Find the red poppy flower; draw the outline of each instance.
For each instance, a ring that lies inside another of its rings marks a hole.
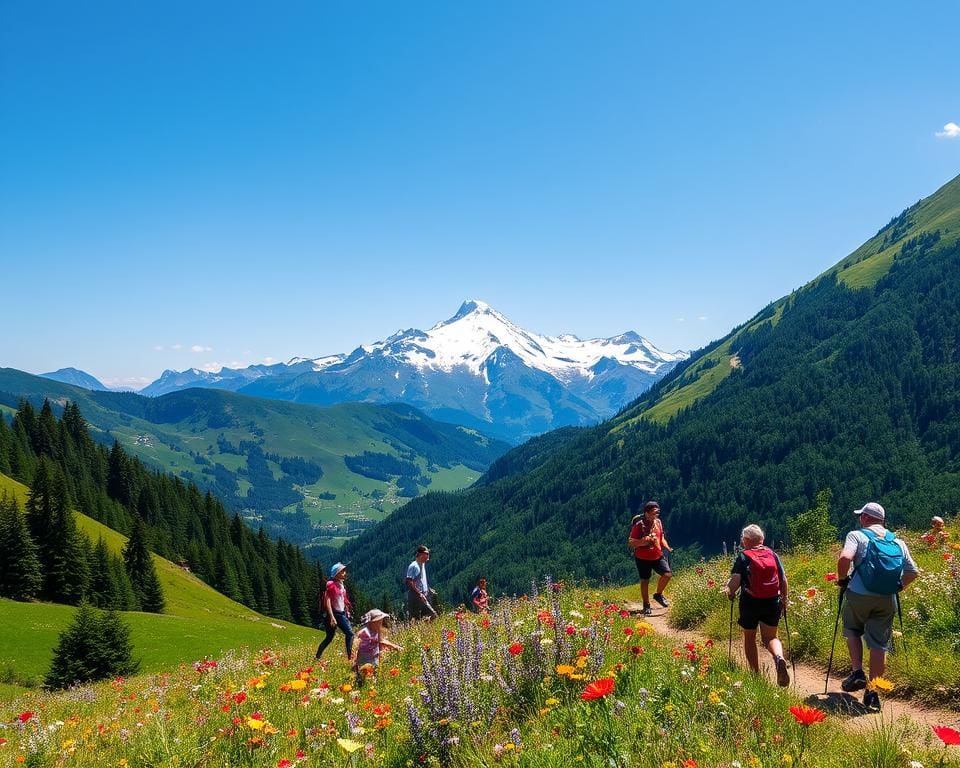
[[[952,728],[945,726],[932,726],[932,729],[938,738],[946,745],[960,745],[960,732]]]
[[[581,695],[581,700],[588,701],[605,697],[613,692],[615,687],[615,681],[613,677],[609,677],[593,681],[588,684]]]
[[[815,587],[811,587],[806,591],[806,595],[808,599],[812,599],[817,596],[817,591]]]
[[[826,581],[831,582],[835,581],[838,579],[838,575],[834,572],[830,573],[826,573],[824,577]]]
[[[798,723],[804,726],[808,726],[823,721],[826,717],[826,713],[818,708],[803,705],[798,706],[792,706],[788,709],[793,715]]]
[[[696,760],[691,758],[691,759],[684,760],[681,764],[683,768],[698,768],[698,764],[697,764]]]
[[[523,645],[518,642],[510,645],[508,649],[510,654],[515,656],[520,655],[523,651]]]
[[[564,630],[566,635],[571,636],[577,632],[575,626],[571,624],[567,624]]]
[[[24,711],[17,717],[21,723],[25,723],[35,716],[33,711]]]
[[[284,758],[279,760],[277,764],[277,768],[289,768],[292,766],[292,762],[288,759]]]

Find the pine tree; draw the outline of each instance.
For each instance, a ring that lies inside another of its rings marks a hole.
[[[164,607],[164,599],[162,590],[153,561],[147,546],[147,534],[144,522],[139,516],[135,521],[128,541],[123,551],[125,566],[141,610],[149,612],[162,612]]]
[[[0,596],[22,601],[30,600],[38,594],[42,586],[43,578],[36,546],[31,538],[25,521],[14,498],[7,498],[5,494],[0,500]]]
[[[126,605],[120,605],[118,591],[110,561],[109,551],[104,540],[101,536],[93,550],[91,557],[91,578],[88,593],[88,599],[95,607],[103,609],[107,608],[120,610],[125,609]]]
[[[128,627],[116,612],[101,613],[84,602],[79,608],[72,622],[60,636],[58,644],[53,653],[53,661],[43,683],[47,688],[62,689],[73,685],[135,672],[139,666],[133,659]]]

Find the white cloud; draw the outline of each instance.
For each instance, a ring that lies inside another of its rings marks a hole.
[[[110,389],[133,390],[139,390],[151,383],[151,379],[147,377],[134,377],[119,377],[102,379],[102,383]]]
[[[264,358],[264,363],[269,365],[270,364],[271,364],[276,360],[272,357],[268,356],[269,357]]]
[[[211,361],[204,364],[200,369],[211,373],[216,373],[220,371],[223,366],[219,363],[215,361]]]
[[[170,347],[174,350],[180,350],[182,347],[182,345],[178,343],[171,346],[173,347]]]
[[[675,322],[682,323],[686,321],[686,318],[684,317],[677,317],[676,319],[675,317]]]
[[[163,351],[164,348],[163,345],[156,345],[153,347],[154,351]]]
[[[700,321],[704,321],[708,320],[708,316],[698,316],[697,320],[698,319]]]
[[[960,125],[954,122],[949,122],[944,125],[943,130],[935,133],[937,138],[946,139],[955,139],[960,138]]]
[[[208,346],[198,345],[193,345],[190,350],[195,353],[208,352],[212,351],[212,348]]]

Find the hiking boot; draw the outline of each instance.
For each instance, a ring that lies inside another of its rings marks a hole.
[[[862,669],[856,669],[841,682],[841,689],[846,692],[852,692],[866,688],[867,684],[867,679]]]
[[[775,662],[777,674],[777,682],[780,687],[787,687],[791,683],[786,660],[781,656],[776,658]]]
[[[876,691],[867,690],[864,694],[863,699],[863,705],[866,710],[870,712],[880,712],[881,708],[880,697]]]
[[[669,603],[661,593],[656,593],[652,596],[654,600],[663,607],[665,608],[669,607]]]
[[[641,614],[644,616],[652,616],[652,609],[649,603],[644,604]]]

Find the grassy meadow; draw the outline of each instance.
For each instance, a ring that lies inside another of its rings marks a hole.
[[[163,614],[125,612],[123,617],[131,626],[136,658],[141,659],[143,672],[159,672],[206,655],[214,656],[232,648],[314,642],[319,634],[310,629],[263,616],[224,596],[178,565],[154,556],[155,566],[164,591],[167,606]],[[0,700],[38,685],[49,666],[60,633],[69,625],[76,610],[72,606],[44,603],[24,603],[0,599],[0,684]],[[76,514],[78,525],[94,543],[101,535],[111,551],[119,554],[127,538],[84,515]],[[26,499],[27,488],[0,474],[0,491],[16,496],[22,505]]]
[[[710,641],[677,645],[620,608],[614,591],[599,592],[545,583],[539,594],[497,603],[489,616],[446,614],[437,622],[397,627],[389,636],[405,649],[384,655],[379,670],[355,677],[337,643],[318,664],[311,645],[229,651],[190,665],[53,694],[33,692],[0,706],[0,765],[61,766],[361,766],[570,766],[664,768],[767,768],[789,766],[849,767],[851,750],[863,758],[856,764],[887,767],[960,766],[960,747],[947,746],[932,732],[906,720],[888,722],[863,735],[847,731],[842,717],[807,707],[765,680],[728,665],[722,644]]]

